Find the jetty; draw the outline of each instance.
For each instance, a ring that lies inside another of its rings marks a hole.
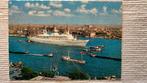
[[[9,51],[9,53],[18,54],[24,54],[22,55],[26,54],[34,56],[42,56],[53,57],[54,56],[53,53],[45,54],[35,54],[27,52],[17,52]]]
[[[9,53],[18,54],[30,54],[27,52],[21,52],[13,51],[9,51]]]
[[[121,61],[121,59],[120,58],[116,58],[103,56],[94,56],[97,58],[108,59],[117,61]]]

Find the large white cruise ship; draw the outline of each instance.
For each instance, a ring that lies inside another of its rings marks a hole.
[[[50,34],[48,34],[47,30],[43,30],[43,34],[40,34],[36,36],[32,37],[28,37],[30,41],[32,41],[42,43],[52,44],[56,45],[67,46],[81,46],[82,47],[86,46],[86,45],[89,40],[80,40],[76,38],[73,37],[69,32],[69,31],[65,34],[66,33],[60,34],[58,33],[58,29],[57,31],[55,26],[54,31],[54,32]]]

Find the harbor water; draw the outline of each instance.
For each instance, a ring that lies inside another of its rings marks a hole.
[[[67,51],[70,51],[70,57],[76,59],[81,59],[81,55],[80,52],[85,48],[79,47],[75,47],[69,46],[71,47],[63,46],[59,46],[46,44],[31,42],[26,42],[27,40],[27,38],[23,37],[14,37],[10,36],[9,39],[9,51],[16,52],[28,52],[32,54],[47,54],[53,52],[54,54],[54,56],[53,57],[41,56],[35,56],[28,54],[20,54],[10,53],[9,56],[9,62],[19,62],[19,61],[23,62],[25,66],[31,68],[35,71],[41,72],[44,71],[46,72],[49,71],[52,65],[56,65],[58,69],[58,71],[60,75],[64,75],[69,72],[74,71],[72,70],[77,69],[84,72],[88,74],[92,77],[99,77],[110,76],[115,75],[115,76],[120,78],[121,74],[121,61],[113,60],[114,59],[109,59],[94,57],[90,57],[90,56],[85,54],[83,55],[82,56],[83,60],[87,61],[86,62],[86,64],[80,64],[69,62],[63,61],[61,58],[62,56],[66,56],[67,55]],[[104,56],[114,58],[121,59],[121,40],[115,39],[111,39],[95,38],[91,38],[89,42],[88,41],[87,46],[94,46],[103,45],[104,47],[101,52],[99,52],[98,51],[97,56]],[[84,39],[86,38],[81,38]]]

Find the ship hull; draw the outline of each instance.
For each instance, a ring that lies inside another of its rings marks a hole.
[[[78,46],[82,47],[86,46],[86,45],[89,40],[53,40],[44,38],[32,37],[27,38],[31,41],[36,42],[43,43],[56,45],[65,46]]]

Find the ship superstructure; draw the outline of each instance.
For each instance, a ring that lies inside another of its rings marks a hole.
[[[56,28],[55,26],[54,31],[55,32],[48,34],[47,30],[43,30],[43,33],[33,37],[29,37],[29,40],[36,42],[44,43],[57,45],[68,46],[83,46],[81,47],[85,46],[86,46],[86,45],[89,40],[81,40],[76,38],[71,34],[69,33],[69,29],[66,33],[60,34],[59,34],[57,29]]]

